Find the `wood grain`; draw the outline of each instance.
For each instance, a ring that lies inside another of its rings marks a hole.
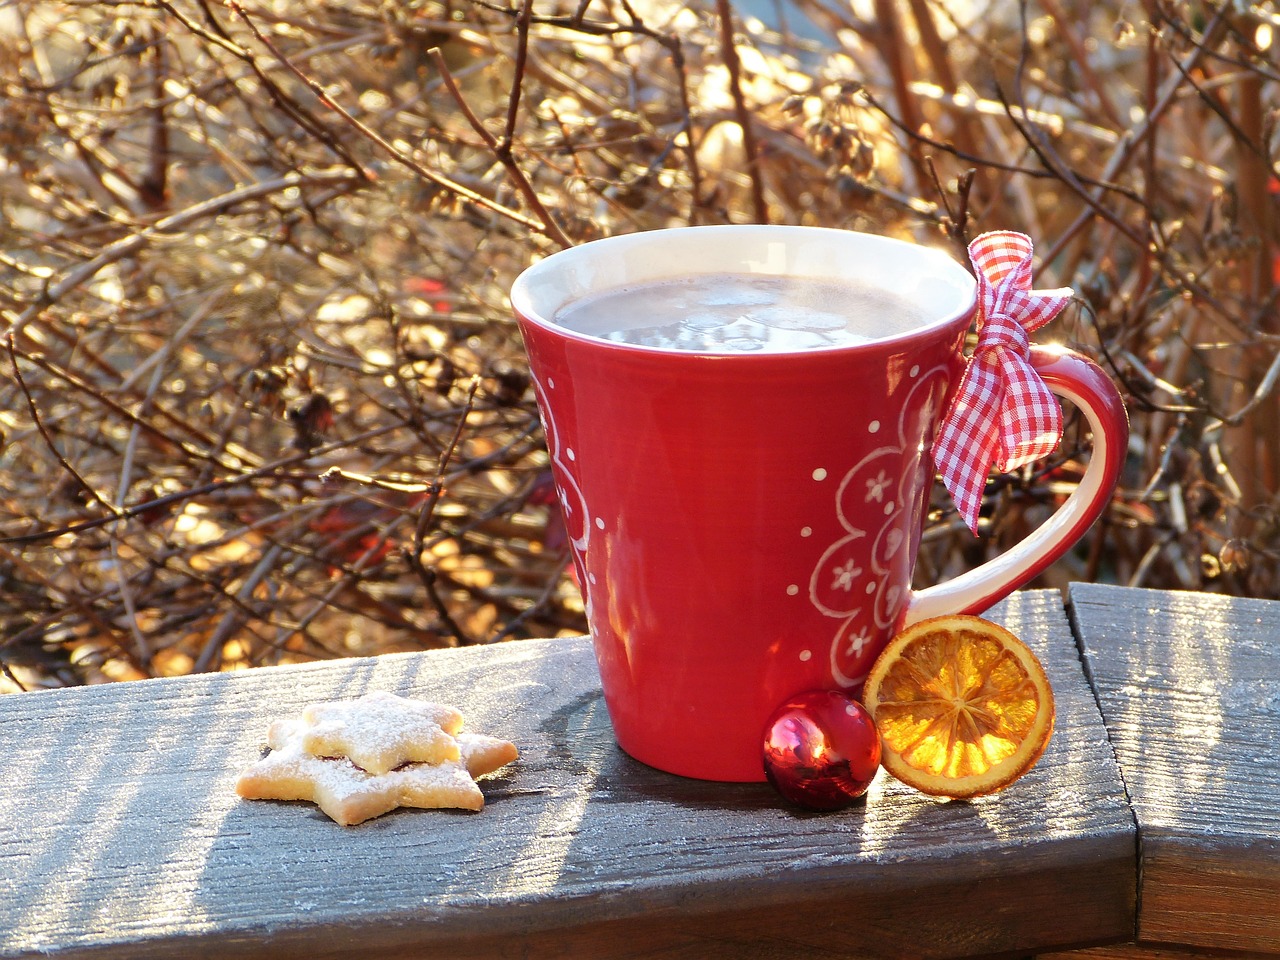
[[[1036,956],[1035,960],[1234,960],[1249,960],[1240,954],[1192,952],[1184,949],[1145,947],[1133,943],[1108,947],[1095,947],[1065,952],[1043,953]]]
[[[790,809],[768,786],[706,783],[666,775],[630,760],[614,746],[587,640],[562,639],[0,697],[0,956],[117,957],[575,957],[601,958],[960,957],[1132,939],[1135,915],[1135,827],[1092,693],[1085,682],[1058,593],[1022,593],[992,614],[1041,651],[1058,695],[1058,726],[1049,749],[1037,768],[1004,794],[968,803],[933,802],[880,775],[864,805],[830,816]],[[321,699],[353,697],[375,688],[452,703],[469,717],[468,728],[516,740],[523,758],[482,785],[489,801],[481,813],[400,810],[353,828],[338,827],[308,804],[240,801],[231,789],[237,771],[258,757],[268,721]]]
[[[1074,621],[1138,821],[1141,840],[1141,906],[1139,941],[1280,955],[1280,725],[1280,603],[1197,594],[1073,584],[1070,597]]]

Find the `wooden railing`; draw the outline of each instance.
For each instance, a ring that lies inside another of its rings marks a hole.
[[[376,957],[753,958],[1051,956],[1131,960],[1193,951],[1280,955],[1280,603],[1077,584],[1065,605],[1056,591],[1021,592],[988,614],[1037,647],[1055,685],[1059,721],[1049,749],[1037,768],[1003,794],[967,803],[932,801],[881,775],[863,804],[837,814],[809,814],[788,806],[767,786],[688,781],[652,770],[625,757],[613,743],[588,640],[571,638],[12,695],[0,698],[0,957]],[[455,704],[475,729],[517,741],[522,759],[482,783],[488,804],[481,813],[401,810],[347,829],[305,803],[240,801],[232,789],[237,772],[258,758],[267,724],[314,701],[354,697],[375,688]]]

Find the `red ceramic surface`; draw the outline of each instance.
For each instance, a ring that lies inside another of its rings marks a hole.
[[[767,718],[790,696],[816,688],[856,690],[880,647],[907,621],[942,612],[979,612],[1038,573],[1072,545],[1105,507],[1117,477],[1128,434],[1123,408],[1108,379],[1084,358],[1036,350],[1051,387],[1081,404],[1095,431],[1095,451],[1082,491],[1024,545],[962,579],[913,594],[912,574],[933,472],[928,450],[945,402],[962,368],[961,346],[972,317],[973,282],[966,269],[939,251],[863,234],[810,228],[747,226],[664,230],[597,241],[548,257],[518,278],[511,295],[528,351],[554,474],[584,597],[608,707],[619,744],[634,758],[673,773],[716,780],[763,781],[762,737]],[[728,271],[871,278],[928,306],[937,321],[911,334],[858,346],[784,354],[703,355],[613,344],[569,332],[550,321],[560,306],[588,293],[628,283],[685,273]]]

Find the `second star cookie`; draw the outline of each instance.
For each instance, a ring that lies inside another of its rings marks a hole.
[[[385,691],[375,691],[351,701],[312,704],[303,711],[302,748],[317,756],[346,756],[363,769],[374,774],[386,773],[407,762],[436,763],[458,759],[458,749],[452,735],[461,729],[463,717],[453,708],[402,697]]]

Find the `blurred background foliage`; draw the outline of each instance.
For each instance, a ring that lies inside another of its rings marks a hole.
[[[1277,597],[1280,321],[1277,311],[1277,16],[1273,3],[902,0],[760,0],[750,9],[674,0],[234,0],[0,1],[0,322],[0,691],[579,632],[586,628],[567,560],[525,362],[505,296],[512,278],[537,256],[599,236],[683,224],[766,221],[877,231],[954,249],[984,229],[1019,229],[1037,240],[1040,287],[1073,285],[1079,298],[1046,333],[1096,357],[1123,388],[1134,425],[1126,478],[1105,521],[1040,583],[1056,587],[1077,579]],[[999,552],[1050,513],[1077,481],[1088,444],[1074,418],[1059,456],[989,485],[982,539],[969,536],[940,492],[921,551],[920,581],[944,578]]]

